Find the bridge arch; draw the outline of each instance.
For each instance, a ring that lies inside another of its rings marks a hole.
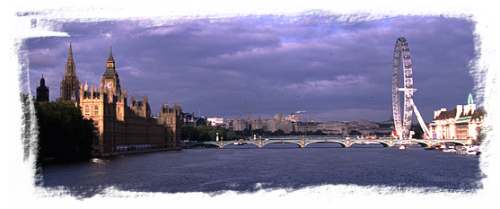
[[[248,145],[250,144],[251,145],[255,146],[255,148],[259,148],[258,144],[254,142],[250,141],[240,142],[242,144],[235,145],[234,142],[236,141],[231,141],[233,142],[224,143],[224,145],[220,148],[227,148],[229,145],[229,147],[233,146]]]
[[[428,143],[421,141],[417,141],[416,143],[422,147],[429,147],[432,146]]]
[[[381,145],[383,147],[390,147],[393,145],[388,142],[380,141],[363,142],[361,141],[352,141],[351,143],[351,147],[356,145],[360,146],[360,145],[364,146],[362,145],[374,145],[379,146]]]
[[[314,141],[310,142],[306,142],[304,146],[305,147],[307,147],[312,144],[338,144],[343,148],[347,147],[348,146],[344,143],[339,141]]]
[[[453,143],[454,145],[458,145],[465,146],[466,144],[466,142],[459,141],[455,140],[446,140],[441,143]]]
[[[394,145],[386,142],[378,142],[378,144],[380,144],[384,147],[390,147]]]
[[[267,145],[274,144],[294,144],[298,146],[300,149],[301,145],[299,142],[286,141],[276,140],[268,140],[270,141],[266,141],[262,143],[262,147],[260,148],[263,148],[267,146]]]
[[[189,147],[197,147],[202,146],[209,147],[220,148],[220,145],[216,142],[211,141],[207,141],[205,142],[200,142],[192,145]]]

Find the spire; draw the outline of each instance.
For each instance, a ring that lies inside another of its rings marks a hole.
[[[467,104],[474,104],[473,97],[471,93],[469,93],[467,101]]]
[[[64,101],[77,101],[79,97],[78,95],[79,93],[79,88],[80,84],[77,77],[76,72],[76,68],[73,56],[72,47],[72,45],[70,41],[69,45],[67,58],[63,80],[61,82],[61,99]]]
[[[42,75],[40,81],[40,86],[45,86],[45,80],[43,74]]]
[[[106,62],[106,69],[107,69],[105,73],[106,75],[106,73],[115,74],[115,62],[112,52],[112,48],[110,45],[110,49],[108,58]]]
[[[68,52],[69,56],[69,57],[73,58],[72,48],[72,44],[70,41],[69,46],[69,54]]]
[[[72,49],[72,45],[70,41],[68,52],[68,55],[66,64],[66,68],[65,75],[75,75],[75,67],[73,55]]]
[[[114,62],[114,59],[112,53],[112,46],[110,46],[110,50],[108,58],[108,60],[106,61],[110,62]]]

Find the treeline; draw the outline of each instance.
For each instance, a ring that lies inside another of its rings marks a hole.
[[[244,135],[228,129],[220,127],[214,127],[206,125],[202,125],[196,126],[184,125],[181,130],[181,137],[183,140],[198,141],[215,141],[218,132],[219,139],[224,140],[234,140],[239,139],[244,137]]]
[[[262,130],[264,129],[257,129],[253,130],[249,129],[245,129],[242,131],[233,131],[226,128],[220,127],[216,127],[203,124],[203,125],[194,126],[188,125],[182,127],[181,132],[181,136],[182,140],[199,141],[215,141],[218,132],[220,140],[235,140],[242,139],[255,136],[254,134],[258,137],[276,136],[293,135],[327,135],[319,130],[315,131],[310,131],[306,133],[302,132],[294,132],[286,133],[282,130],[278,130],[273,132],[267,131]]]
[[[38,151],[37,162],[42,164],[48,162],[68,162],[85,160],[90,159],[92,152],[92,147],[93,141],[97,139],[96,131],[92,121],[83,119],[81,111],[73,103],[57,102],[36,102],[35,106],[38,128]]]

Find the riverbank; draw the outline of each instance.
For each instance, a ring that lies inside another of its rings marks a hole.
[[[160,148],[142,149],[125,151],[109,153],[108,153],[98,156],[95,157],[99,158],[105,158],[122,155],[130,155],[139,154],[156,152],[171,151],[179,151],[183,149],[181,148],[177,148]]]
[[[36,163],[41,166],[50,165],[58,165],[71,164],[84,162],[95,161],[101,159],[109,159],[117,156],[132,155],[142,154],[149,153],[160,152],[175,151],[179,151],[183,149],[181,148],[155,148],[151,149],[148,149],[134,150],[118,152],[108,153],[101,155],[96,155],[92,157],[87,159],[67,160],[62,160],[54,158],[46,158]]]

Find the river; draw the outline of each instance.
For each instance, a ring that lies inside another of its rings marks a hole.
[[[414,187],[455,191],[473,191],[481,187],[480,182],[481,174],[479,166],[479,157],[425,150],[415,147],[404,150],[373,145],[355,145],[350,148],[340,148],[335,145],[319,144],[302,149],[288,144],[273,144],[260,149],[256,148],[251,145],[231,145],[224,149],[206,148],[119,156],[97,162],[88,162],[66,165],[52,165],[42,168],[38,185],[48,188],[63,186],[74,195],[88,197],[103,191],[108,186],[130,191],[157,192],[214,192],[227,190],[242,191],[255,191],[259,189],[278,188],[298,189],[303,187],[330,184],[348,184],[378,186]]]

